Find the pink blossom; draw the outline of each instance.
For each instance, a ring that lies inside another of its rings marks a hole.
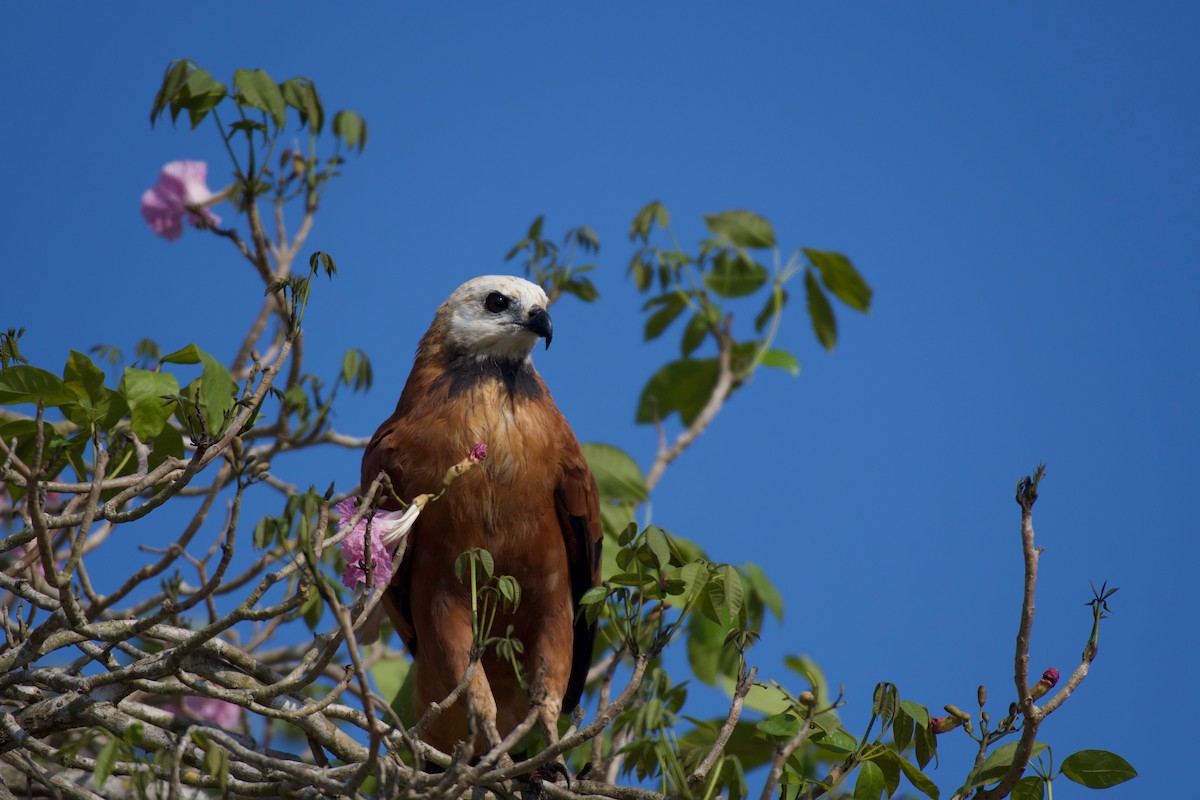
[[[241,722],[243,709],[237,705],[220,699],[194,696],[186,696],[183,702],[184,711],[197,718],[209,721],[221,727],[232,730],[238,728]]]
[[[366,558],[365,525],[352,530],[341,542],[341,551],[347,565],[342,577],[342,583],[353,590],[358,584],[366,582],[367,569]],[[383,588],[390,582],[392,571],[391,554],[381,540],[377,530],[372,529],[371,542],[371,559],[373,563],[373,585]]]
[[[1042,697],[1052,688],[1056,685],[1060,677],[1059,669],[1050,666],[1043,674],[1041,678],[1032,688],[1030,692],[1031,698],[1036,700]]]
[[[473,462],[477,462],[485,460],[488,454],[488,446],[484,443],[479,443],[473,447],[469,455],[469,459]]]
[[[403,511],[378,511],[370,518],[371,534],[371,559],[373,563],[373,585],[382,588],[389,584],[393,571],[393,554],[400,542],[411,529],[424,504],[415,502]],[[341,579],[344,585],[351,589],[366,581],[366,535],[369,513],[345,535],[341,543],[341,552],[347,565]],[[358,498],[350,497],[335,506],[340,516],[340,530],[347,530],[358,509]]]
[[[190,212],[188,207],[203,204],[214,196],[206,185],[207,165],[204,161],[174,161],[164,165],[156,185],[143,194],[141,200],[141,212],[146,221],[155,233],[170,241],[177,239],[183,232],[182,220],[186,213],[193,226],[218,225],[221,219],[205,207]]]

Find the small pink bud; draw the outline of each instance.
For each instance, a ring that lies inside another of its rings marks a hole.
[[[484,460],[487,456],[488,449],[486,444],[480,443],[474,446],[465,458],[451,467],[446,473],[443,479],[443,487],[448,487],[456,480]]]
[[[1052,688],[1056,685],[1060,677],[1059,671],[1055,667],[1051,667],[1044,671],[1041,679],[1032,688],[1030,694],[1031,698],[1036,700],[1043,696]]]

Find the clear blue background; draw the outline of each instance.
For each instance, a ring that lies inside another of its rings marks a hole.
[[[733,398],[710,431],[668,472],[654,498],[654,521],[701,543],[716,560],[760,562],[785,593],[785,623],[768,626],[753,659],[780,679],[784,654],[808,652],[846,692],[848,727],[861,729],[876,680],[892,680],[909,699],[971,708],[977,683],[989,684],[997,717],[1010,688],[1021,568],[1014,486],[1039,460],[1050,464],[1035,520],[1044,553],[1031,668],[1073,670],[1089,630],[1089,579],[1120,585],[1091,676],[1042,732],[1060,758],[1080,748],[1109,748],[1128,758],[1143,776],[1102,797],[1176,796],[1191,789],[1186,735],[1200,708],[1196,685],[1195,532],[1200,215],[1200,15],[1192,3],[897,3],[459,4],[449,8],[393,4],[7,4],[0,15],[3,272],[1,326],[27,326],[23,347],[34,362],[56,370],[71,349],[157,336],[168,349],[191,342],[230,358],[263,291],[255,275],[225,241],[190,230],[174,245],[153,236],[138,214],[138,199],[167,160],[207,159],[214,190],[230,173],[214,129],[148,125],[150,103],[169,59],[190,56],[225,82],[239,66],[314,78],[328,109],[354,108],[369,120],[369,145],[331,188],[307,247],[333,253],[342,274],[319,289],[307,320],[309,368],[332,377],[346,347],[366,347],[377,369],[375,390],[340,406],[338,429],[366,436],[390,412],[434,307],[465,278],[506,270],[501,257],[539,213],[553,234],[587,223],[601,234],[598,305],[567,300],[555,307],[555,346],[536,362],[582,441],[612,441],[649,466],[655,432],[632,423],[637,392],[658,365],[674,356],[677,338],[642,345],[640,299],[626,278],[629,219],[649,199],[667,203],[685,244],[703,236],[702,213],[747,206],[773,220],[780,244],[845,251],[877,290],[871,315],[841,314],[842,338],[833,356],[817,347],[800,304],[790,309],[780,341],[801,356],[801,377],[766,372]],[[279,468],[292,481],[347,488],[357,479],[358,453],[333,449]],[[968,769],[966,737],[944,736],[938,782],[948,794]],[[720,697],[698,690],[702,708],[717,714]],[[1062,781],[1055,796],[1083,797],[1088,791]]]

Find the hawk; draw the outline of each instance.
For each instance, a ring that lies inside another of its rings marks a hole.
[[[364,490],[382,472],[388,476],[397,496],[406,499],[441,490],[443,475],[479,442],[488,445],[487,458],[416,518],[405,554],[384,596],[384,607],[415,661],[415,714],[444,699],[459,683],[468,665],[473,641],[470,588],[455,578],[454,561],[468,548],[486,548],[493,556],[496,575],[513,575],[521,586],[521,603],[514,613],[499,612],[492,631],[503,634],[509,626],[525,648],[519,664],[529,685],[540,676],[546,697],[539,701],[538,717],[548,736],[556,738],[558,716],[578,705],[592,657],[596,630],[575,614],[582,595],[600,582],[602,536],[596,484],[574,434],[532,363],[531,352],[540,338],[548,349],[553,335],[547,295],[539,286],[515,276],[482,276],[464,283],[441,305],[419,345],[413,367],[393,414],[380,426],[364,452],[361,484]],[[460,702],[438,717],[426,730],[424,740],[446,753],[468,736],[468,703],[490,746],[525,719],[532,704],[511,664],[486,651]]]

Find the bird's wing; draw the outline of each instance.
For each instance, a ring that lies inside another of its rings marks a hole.
[[[599,497],[595,481],[580,448],[572,435],[570,445],[564,448],[562,477],[555,493],[555,505],[569,564],[573,610],[576,614],[572,668],[562,708],[567,714],[579,703],[592,659],[596,630],[578,615],[579,601],[588,590],[601,583],[601,550],[603,537],[600,518]]]

